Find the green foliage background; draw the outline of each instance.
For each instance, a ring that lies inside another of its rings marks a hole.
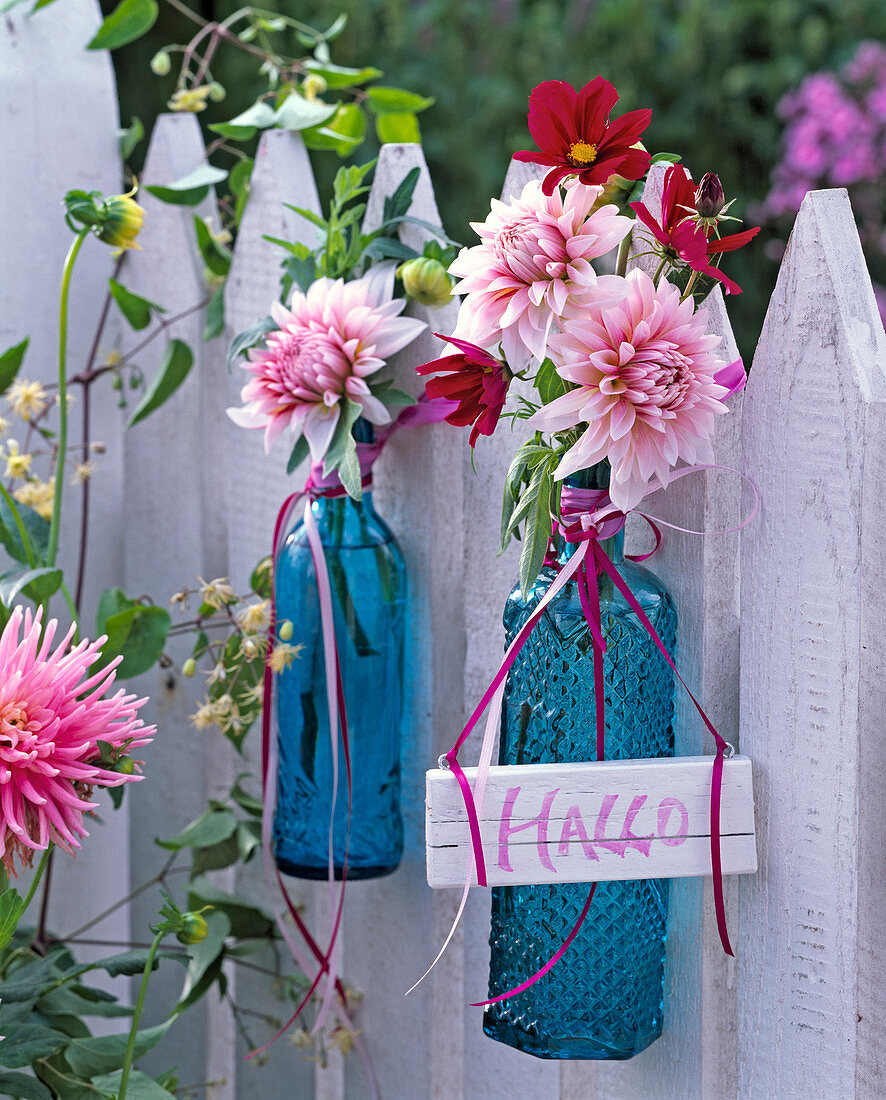
[[[886,5],[880,0],[448,0],[267,0],[266,6],[326,26],[343,10],[350,16],[347,29],[334,45],[333,60],[348,65],[374,64],[385,71],[384,82],[436,97],[436,106],[421,116],[423,138],[446,230],[467,244],[474,238],[466,222],[484,219],[490,197],[499,191],[509,157],[516,149],[533,147],[524,123],[529,92],[540,80],[562,79],[578,87],[600,73],[615,84],[622,98],[617,110],[653,107],[648,148],[679,152],[696,179],[709,170],[720,174],[728,197],[740,196],[734,212],[743,215],[765,196],[779,147],[780,124],[774,109],[779,98],[811,72],[840,65],[862,39],[886,39]],[[148,37],[116,53],[123,118],[138,114],[148,127],[173,90],[173,78],[153,78],[147,60],[160,45],[190,38],[192,25],[165,2],[158,23]],[[729,304],[746,362],[753,351],[777,268],[766,255],[766,233],[726,265],[746,292]],[[228,119],[251,103],[262,86],[250,57],[222,48],[213,75],[229,89],[227,101],[210,107],[211,121]],[[183,0],[205,18],[223,18],[238,6],[233,0]],[[321,183],[333,173],[332,156],[317,165]],[[375,154],[370,147],[362,148],[361,160]],[[108,11],[115,0],[102,0]]]

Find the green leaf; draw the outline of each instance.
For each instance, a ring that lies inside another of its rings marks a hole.
[[[141,37],[152,27],[158,17],[158,5],[156,0],[121,0],[120,4],[102,23],[97,33],[87,45],[87,49],[94,50],[103,49],[114,50]]]
[[[528,510],[520,561],[519,576],[521,591],[525,600],[528,596],[528,592],[542,568],[552,529],[552,519],[550,505],[550,498],[553,485],[552,467],[550,461],[538,463],[527,491],[531,495],[532,505]]]
[[[292,474],[299,465],[308,457],[310,449],[307,439],[302,435],[300,435],[293,447],[287,463],[286,470],[287,474]]]
[[[106,634],[106,623],[111,616],[119,612],[136,606],[136,601],[128,598],[119,587],[106,589],[101,593],[98,603],[96,614],[96,635]]]
[[[364,112],[357,104],[344,104],[339,106],[335,114],[326,126],[313,128],[310,135],[322,145],[331,149],[342,157],[349,155],[366,138],[367,120]]]
[[[338,472],[344,488],[351,498],[359,501],[362,497],[362,483],[359,461],[356,449],[356,443],[348,432],[344,456],[341,461]]]
[[[232,259],[232,254],[230,250],[214,238],[205,220],[199,216],[195,214],[194,223],[199,251],[205,264],[214,275],[221,276],[227,275]]]
[[[258,101],[253,106],[227,122],[214,124],[209,126],[210,130],[232,140],[248,140],[255,136],[256,130],[271,128],[275,123],[275,112],[268,102]]]
[[[384,86],[376,86],[367,90],[367,101],[370,109],[378,115],[387,114],[415,114],[433,106],[435,99],[422,96],[404,89]]]
[[[116,998],[99,990],[93,990],[81,985],[74,986],[63,986],[52,990],[40,998],[36,1006],[39,1013],[44,1016],[61,1016],[68,1015],[88,1017],[126,1017],[132,1015],[132,1009],[116,1003]]]
[[[357,86],[379,78],[384,75],[382,71],[374,67],[354,68],[345,67],[312,59],[307,59],[303,62],[305,70],[323,77],[329,89],[335,90]]]
[[[121,976],[133,976],[143,974],[149,953],[149,949],[145,948],[121,953],[109,957],[89,965],[93,967],[103,969],[112,977]],[[161,960],[174,960],[182,963],[186,956],[182,952],[174,951],[160,950],[155,955],[151,971],[157,970]]]
[[[272,317],[268,316],[260,320],[234,337],[228,350],[227,363],[229,369],[235,364],[240,355],[248,349],[258,344],[263,336],[277,327]]]
[[[60,1052],[41,1061],[41,1076],[51,1089],[53,1097],[59,1100],[107,1100],[107,1094],[101,1092],[92,1084],[88,1080],[75,1076]]]
[[[151,322],[151,311],[166,312],[163,308],[151,301],[129,290],[113,278],[108,278],[109,286],[112,296],[131,327],[136,330],[144,329]]]
[[[124,658],[117,668],[117,676],[121,678],[135,677],[149,670],[162,654],[171,621],[169,614],[164,608],[154,605],[143,605],[139,604],[108,617],[104,628],[109,638],[102,647],[99,669],[120,654]]]
[[[176,205],[196,205],[207,196],[210,187],[228,178],[228,172],[208,164],[203,164],[172,183],[165,185],[149,185],[145,189],[163,202]]]
[[[337,469],[345,457],[345,453],[348,448],[348,438],[353,443],[351,428],[361,414],[362,408],[358,403],[346,397],[340,405],[340,409],[338,421],[324,459],[323,468],[323,477],[328,476],[333,470]]]
[[[147,1074],[138,1070],[132,1070],[127,1080],[126,1095],[126,1100],[175,1100],[176,1094],[170,1092]],[[122,1075],[122,1069],[116,1072],[93,1077],[92,1083],[100,1092],[102,1096],[118,1096]]]
[[[69,1044],[65,1053],[65,1058],[74,1073],[90,1078],[122,1068],[128,1039],[128,1033],[75,1040]],[[174,1022],[172,1018],[152,1028],[139,1030],[136,1036],[134,1058],[138,1059],[158,1044]]]
[[[145,133],[143,125],[139,118],[134,116],[129,127],[118,131],[118,141],[121,160],[127,161],[139,143],[143,138]]]
[[[15,966],[0,983],[0,1018],[5,1020],[8,1006],[23,1001],[33,1001],[57,980],[58,971],[55,966],[56,960],[51,956],[29,958],[24,964]]]
[[[44,561],[47,554],[50,523],[32,509],[17,501],[15,507],[24,527],[38,563]],[[28,563],[28,556],[20,532],[11,508],[5,498],[0,498],[0,541],[11,557],[20,562]]]
[[[166,850],[177,851],[185,847],[205,847],[216,844],[232,836],[236,829],[238,821],[236,815],[228,810],[209,810],[191,823],[177,835],[167,840],[156,839],[155,843]]]
[[[409,407],[417,404],[416,399],[409,394],[395,388],[387,383],[383,383],[381,386],[371,388],[372,394],[388,406],[405,407]]]
[[[384,200],[383,224],[392,220],[406,215],[411,205],[420,174],[419,167],[414,167],[406,175],[393,193]]]
[[[320,125],[329,120],[337,112],[338,104],[328,104],[318,100],[309,100],[293,91],[284,101],[277,110],[274,116],[274,122],[278,127],[294,131],[298,131]]]
[[[64,576],[60,569],[43,567],[18,572],[14,574],[8,574],[0,579],[0,601],[10,607],[17,595],[21,594],[38,604],[46,602],[60,587]]]
[[[24,901],[13,887],[8,887],[0,896],[0,951],[9,943],[18,925],[24,906]]]
[[[188,909],[198,909],[202,906],[209,905],[227,916],[230,922],[231,934],[237,938],[267,938],[274,935],[274,924],[270,917],[259,908],[244,899],[226,893],[208,882],[204,877],[192,881],[188,889]]]
[[[15,378],[20,368],[29,343],[29,337],[26,337],[22,342],[7,349],[0,357],[0,395],[4,394]]]
[[[215,287],[206,310],[204,329],[202,333],[202,341],[207,342],[223,334],[225,326],[224,291],[224,284]]]
[[[235,223],[239,226],[251,189],[251,175],[254,164],[253,160],[249,158],[242,158],[231,170],[229,178],[229,186],[235,201]]]
[[[418,254],[414,249],[395,238],[387,237],[377,237],[363,250],[363,255],[374,260],[380,260],[392,258],[400,260],[407,260],[415,258]]]
[[[301,134],[305,145],[308,149],[337,152],[341,157],[347,154],[341,150],[353,151],[363,140],[357,137],[350,137],[326,127],[322,126],[303,130]]]
[[[186,378],[193,364],[193,355],[189,346],[177,338],[170,341],[166,349],[164,360],[150,387],[126,427],[130,428],[141,421],[158,408],[176,391]]]
[[[242,773],[238,778],[230,793],[231,798],[246,812],[257,818],[261,818],[263,813],[263,805],[260,799],[245,791],[241,785],[241,781],[249,775],[249,773]]]
[[[413,113],[388,113],[380,115],[376,118],[376,132],[380,143],[420,144],[421,136],[418,121]]]
[[[36,1059],[47,1056],[68,1042],[68,1037],[62,1032],[36,1022],[22,1021],[12,1025],[6,1033],[5,1039],[0,1044],[0,1064],[9,1068],[20,1068],[28,1065]]]
[[[244,821],[239,823],[237,833],[237,842],[239,850],[239,858],[244,863],[248,862],[259,848],[261,844],[261,824],[257,821]]]
[[[293,205],[288,203],[282,204],[325,232],[328,227],[327,221],[320,215],[306,208]]]
[[[541,404],[545,405],[566,393],[570,388],[563,378],[558,374],[552,361],[547,357],[542,363],[536,375],[535,384],[538,391]]]
[[[191,869],[192,876],[196,876],[231,866],[240,859],[240,848],[236,834],[212,846],[195,849]]]
[[[190,960],[179,1001],[174,1010],[178,1014],[195,1001],[203,992],[202,986],[203,980],[213,963],[220,961],[225,945],[225,939],[231,934],[231,924],[229,918],[220,910],[212,910],[205,915],[208,928],[206,939],[189,947]]]
[[[53,1100],[52,1093],[43,1083],[31,1076],[12,1072],[14,1073],[0,1073],[0,1096],[20,1098],[20,1100]]]

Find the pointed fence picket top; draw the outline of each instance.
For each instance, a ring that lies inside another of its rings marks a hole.
[[[195,214],[220,227],[214,199],[210,195],[197,207],[165,205],[143,188],[139,196],[146,213],[138,253],[128,257],[120,279],[130,289],[163,307],[165,331],[134,358],[149,386],[160,367],[169,339],[178,338],[190,347],[195,361],[186,379],[166,404],[126,431],[124,446],[127,491],[124,504],[125,552],[124,591],[135,596],[145,592],[163,607],[183,585],[196,586],[198,574],[207,580],[227,574],[222,447],[218,428],[223,416],[223,341],[202,342],[208,292],[193,226]],[[130,792],[132,831],[132,864],[141,881],[160,866],[154,837],[172,835],[203,811],[206,799],[227,789],[215,766],[222,754],[203,737],[195,737],[190,717],[199,702],[203,683],[183,680],[178,670],[194,644],[192,636],[169,641],[167,650],[178,666],[170,669],[155,668],[136,681],[136,689],[151,697],[144,717],[158,724],[158,735],[145,754],[147,780]],[[208,1021],[199,1011],[183,1016],[171,1040],[181,1072],[203,1080],[208,1066],[222,1077],[230,1074],[234,1027],[224,1013],[215,1012],[207,999]],[[154,128],[143,175],[144,185],[168,185],[205,162],[205,151],[197,119],[191,114],[161,115]],[[133,927],[146,928],[155,920],[161,897],[152,889],[132,902]],[[181,974],[165,968],[154,977],[156,1003],[174,1003],[180,990]],[[142,333],[125,330],[123,352],[140,345],[156,323]],[[161,825],[156,812],[161,791],[176,792],[164,807]],[[129,391],[125,418],[131,418],[141,396]],[[169,1058],[170,1045],[160,1060]],[[182,617],[175,609],[173,623]]]
[[[318,242],[318,228],[285,205],[304,207],[319,215],[321,210],[312,168],[300,134],[277,129],[265,131],[260,140],[252,173],[249,198],[240,225],[226,289],[226,327],[229,340],[270,314],[271,303],[279,300],[284,250],[264,238],[273,237],[314,247]],[[276,513],[286,496],[304,483],[308,466],[287,476],[288,434],[279,440],[269,454],[264,451],[264,431],[241,429],[226,418],[219,430],[228,446],[231,512],[228,530],[230,565],[234,586],[243,590],[257,561],[269,554]],[[242,406],[241,389],[250,376],[242,368],[243,358],[239,356],[227,374],[227,405]]]
[[[884,992],[883,982],[886,911],[882,901],[882,843],[886,797],[883,763],[886,686],[882,672],[886,440],[886,343],[845,190],[807,193],[793,230],[755,358],[745,404],[743,462],[760,489],[762,514],[742,535],[741,689],[742,749],[755,760],[760,870],[741,885],[738,969],[738,1096],[856,1096],[862,1100],[882,1094]]]

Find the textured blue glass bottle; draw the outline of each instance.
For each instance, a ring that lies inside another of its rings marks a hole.
[[[527,991],[485,1009],[484,1032],[492,1038],[542,1058],[627,1059],[644,1049],[661,1034],[668,899],[667,879],[599,883],[589,913],[564,958]],[[509,673],[503,707],[499,764],[520,764],[585,761],[596,758],[592,643],[574,580],[569,582],[544,614]],[[622,759],[673,755],[673,674],[627,603],[605,574],[598,579],[603,630],[608,647],[604,658],[606,759]],[[571,931],[588,895],[589,884],[493,887],[489,994],[492,998],[522,983],[552,957]],[[601,543],[673,656],[677,615],[667,591],[650,571],[623,559],[623,532]],[[508,644],[513,639],[557,574],[546,566],[524,602],[517,586],[510,596],[503,615]]]
[[[347,877],[352,880],[379,877],[395,870],[403,853],[403,829],[400,808],[400,754],[406,578],[402,556],[389,528],[375,511],[368,491],[360,503],[345,497],[321,498],[312,504],[326,556],[347,711],[353,775],[352,805]],[[333,783],[324,658],[315,572],[303,524],[299,523],[286,538],[276,570],[277,621],[288,619],[295,625],[291,644],[304,646],[290,667],[278,675],[279,768],[273,834],[276,863],[283,872],[307,879],[328,877],[328,837]],[[339,778],[335,810],[333,851],[336,877],[341,877],[346,838],[347,788],[341,738],[339,733]]]

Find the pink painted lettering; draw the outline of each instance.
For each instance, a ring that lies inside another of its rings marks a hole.
[[[599,857],[594,848],[593,843],[588,836],[579,807],[574,805],[568,809],[561,833],[558,848],[558,855],[567,855],[569,851],[569,845],[572,838],[580,841],[585,857],[599,862]]]
[[[664,845],[676,847],[684,843],[688,834],[689,815],[687,809],[683,803],[674,797],[666,797],[659,802],[658,813],[658,835]],[[665,834],[671,814],[675,810],[679,811],[680,819],[677,831],[673,834]]]
[[[521,787],[513,787],[508,789],[503,807],[499,833],[499,853],[498,864],[501,869],[507,871],[513,871],[509,858],[508,847],[510,837],[514,834],[537,826],[538,833],[536,842],[539,858],[543,866],[552,871],[556,870],[548,852],[548,829],[552,804],[560,788],[548,792],[545,796],[539,816],[518,825],[512,825],[511,821],[516,800],[521,791]]]

